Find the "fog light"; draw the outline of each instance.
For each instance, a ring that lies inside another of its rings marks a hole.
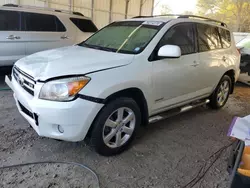
[[[62,126],[58,125],[58,130],[60,133],[64,133],[64,128],[63,130]]]

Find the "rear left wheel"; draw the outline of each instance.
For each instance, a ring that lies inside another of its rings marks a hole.
[[[224,75],[220,82],[213,93],[210,99],[210,106],[214,109],[219,109],[223,107],[226,103],[229,97],[231,88],[232,87],[232,83],[231,79],[228,75]]]
[[[141,122],[141,117],[140,110],[137,104],[133,99],[129,98],[119,98],[113,101],[112,101],[105,106],[101,111],[98,116],[93,125],[93,130],[91,134],[90,143],[95,149],[98,153],[102,155],[109,156],[117,154],[122,152],[127,149],[127,148],[134,138],[138,128]]]

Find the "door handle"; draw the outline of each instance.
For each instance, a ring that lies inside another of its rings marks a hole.
[[[13,35],[8,35],[10,36],[6,37],[6,39],[13,40],[15,39],[15,36]]]
[[[61,36],[61,39],[69,39],[69,37],[65,35]]]
[[[191,66],[195,67],[199,65],[200,64],[196,61],[194,61],[192,65],[191,63]]]
[[[222,59],[224,61],[226,61],[227,59],[224,55]]]
[[[20,36],[9,35],[9,36],[5,38],[11,40],[17,39],[21,39],[21,37]]]

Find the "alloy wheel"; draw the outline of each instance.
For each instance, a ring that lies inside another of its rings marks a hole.
[[[134,112],[129,108],[125,107],[121,107],[116,110],[109,116],[104,125],[103,130],[103,140],[106,145],[111,148],[117,148],[125,144],[131,137],[134,131],[136,122],[136,118]]]

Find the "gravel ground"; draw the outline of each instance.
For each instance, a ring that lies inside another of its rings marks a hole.
[[[19,114],[15,106],[11,91],[0,91],[0,166],[29,162],[50,160],[57,161],[68,161],[77,162],[85,164],[91,168],[98,174],[101,183],[101,187],[112,188],[130,188],[138,187],[147,188],[151,187],[162,188],[181,188],[197,175],[200,169],[211,154],[230,142],[226,135],[230,122],[234,116],[244,116],[250,114],[250,89],[242,85],[237,85],[235,94],[231,96],[226,106],[217,112],[204,107],[197,108],[188,112],[148,126],[142,129],[138,137],[131,148],[127,151],[118,156],[112,157],[103,157],[98,155],[82,142],[78,143],[73,143],[53,140],[51,139],[38,137],[34,131],[28,124]],[[44,187],[48,188],[61,187],[97,187],[97,184],[92,174],[86,170],[70,165],[46,164],[2,170],[0,170],[0,187]],[[230,148],[228,148],[199,183],[194,186],[196,188],[224,188],[228,187],[229,176],[226,170]]]

